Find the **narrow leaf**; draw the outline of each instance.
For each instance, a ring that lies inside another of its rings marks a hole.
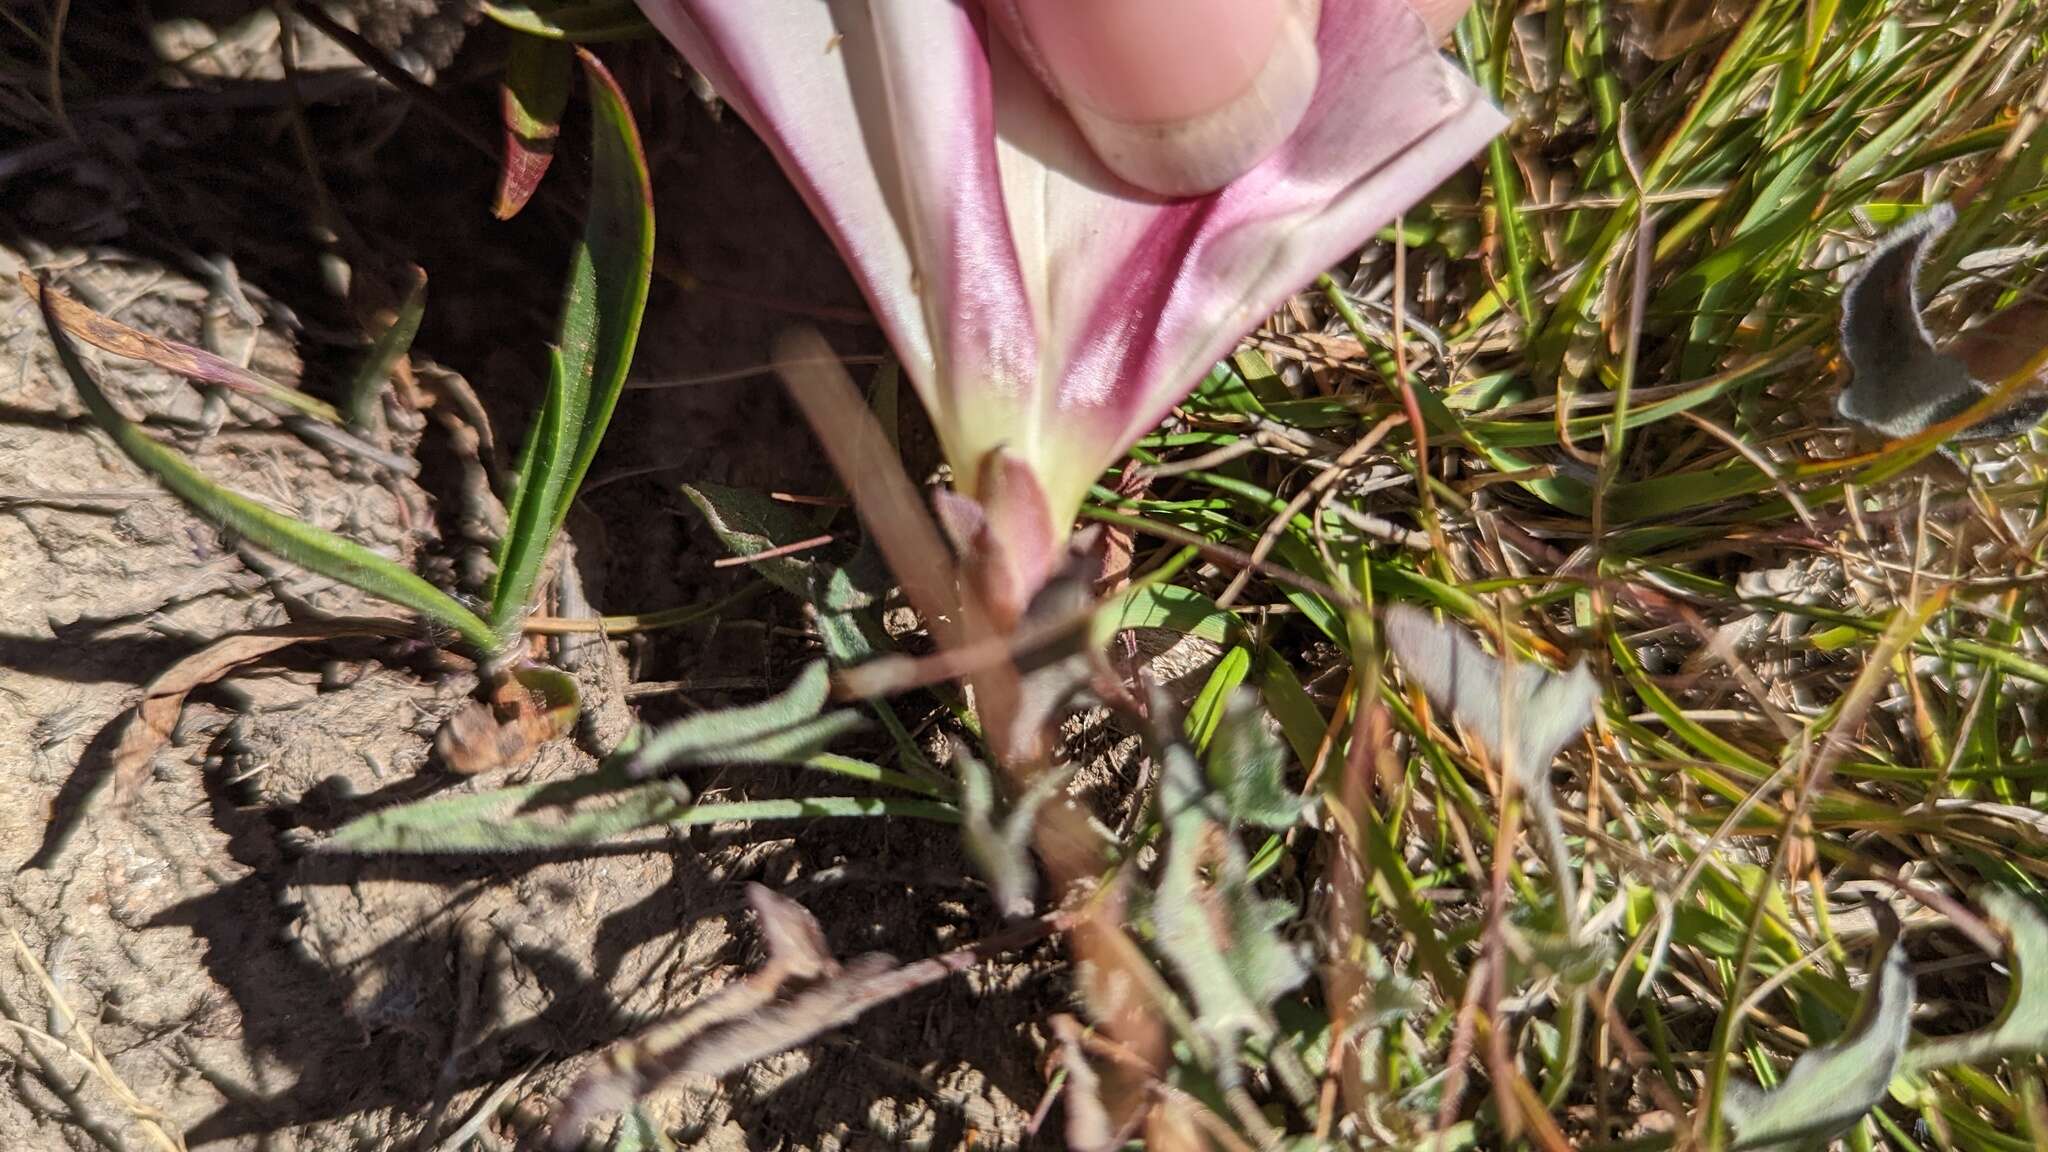
[[[640,779],[671,767],[754,763],[799,762],[817,753],[833,739],[861,725],[859,716],[849,711],[823,712],[829,691],[829,675],[824,661],[810,664],[793,684],[781,694],[758,704],[707,712],[673,723],[650,735],[627,762],[627,775]]]
[[[654,35],[654,29],[646,22],[634,0],[588,0],[578,3],[523,3],[516,0],[481,5],[484,13],[499,24],[532,37],[575,43],[592,43],[630,39]]]
[[[17,273],[17,281],[30,298],[43,303],[46,321],[85,343],[124,358],[144,361],[174,374],[204,384],[228,388],[265,402],[275,409],[304,415],[333,424],[341,423],[341,416],[331,405],[197,347],[144,333],[100,314],[53,287],[48,290],[25,269]]]
[[[426,272],[416,265],[411,267],[405,296],[389,322],[375,340],[348,391],[351,423],[360,426],[367,422],[398,361],[409,352],[423,318],[427,280]]]
[[[499,184],[493,210],[499,220],[511,219],[528,203],[553,160],[560,133],[560,119],[566,105],[573,73],[574,53],[566,43],[529,34],[515,34],[508,51],[506,75],[501,87],[501,110],[504,132]]]
[[[512,636],[528,610],[538,576],[604,434],[630,366],[645,306],[653,259],[654,227],[648,171],[637,128],[617,83],[596,57],[579,48],[592,110],[592,180],[583,233],[572,254],[549,393],[558,432],[539,431],[522,453],[521,484],[507,504],[516,526],[503,548],[491,620],[501,635]]]
[[[44,293],[44,317],[60,362],[95,421],[128,456],[196,510],[222,524],[256,546],[310,570],[416,612],[453,632],[481,654],[495,651],[497,640],[489,626],[455,599],[382,555],[214,484],[177,453],[155,442],[111,404],[80,360],[51,308],[57,293]]]

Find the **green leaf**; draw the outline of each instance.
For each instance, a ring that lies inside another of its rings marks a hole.
[[[612,1152],[674,1152],[675,1146],[661,1126],[651,1119],[640,1104],[636,1104],[621,1117],[612,1142]]]
[[[2006,1003],[1996,1021],[1986,1029],[1959,1036],[1942,1038],[1910,1050],[1904,1063],[1907,1071],[2048,1053],[2048,921],[2033,901],[2015,892],[1991,888],[1980,895],[1984,907],[2008,932],[2011,981]]]
[[[760,763],[800,762],[822,751],[827,742],[861,725],[859,715],[847,710],[822,713],[830,690],[826,663],[818,661],[810,664],[793,684],[781,694],[761,703],[707,712],[678,721],[649,735],[627,761],[629,775],[639,779],[671,767]]]
[[[490,627],[462,604],[412,572],[368,548],[284,514],[214,483],[176,452],[155,442],[113,406],[81,361],[61,325],[52,316],[45,291],[44,318],[59,360],[94,420],[128,456],[188,504],[256,546],[310,570],[406,608],[454,632],[479,653],[495,652],[497,637]]]
[[[654,228],[648,171],[639,136],[618,84],[595,57],[579,47],[578,54],[588,81],[593,127],[592,183],[582,236],[574,249],[542,420],[523,450],[519,484],[508,500],[508,537],[501,543],[499,573],[493,593],[491,623],[509,644],[530,606],[540,572],[605,431],[629,369],[645,307],[652,266]]]
[[[815,537],[819,532],[820,522],[807,510],[775,500],[759,492],[702,482],[681,485],[681,491],[702,514],[729,555],[748,557]],[[799,555],[759,560],[749,566],[782,589],[818,604],[821,611],[845,611],[872,606],[880,601],[876,593],[857,584],[853,576],[843,568]]]
[[[1207,1041],[1218,1064],[1234,1061],[1245,1034],[1270,1039],[1278,1030],[1271,1010],[1275,1001],[1309,975],[1303,956],[1279,931],[1294,915],[1286,902],[1261,898],[1252,887],[1243,845],[1228,830],[1220,799],[1209,790],[1193,750],[1180,740],[1158,739],[1154,754],[1162,773],[1159,800],[1167,833],[1165,860],[1151,904],[1158,948],[1185,984],[1196,1005],[1195,1028]]]
[[[397,361],[409,352],[423,318],[427,281],[425,270],[412,266],[406,293],[390,323],[377,337],[348,390],[351,423],[360,427],[368,421]]]
[[[816,797],[692,805],[687,789],[675,781],[661,780],[634,784],[615,767],[570,780],[512,787],[478,794],[435,798],[373,812],[346,824],[322,845],[323,850],[360,854],[528,852],[591,846],[650,827],[748,823],[757,821],[900,816],[956,824],[960,816],[953,806],[929,800],[887,800],[863,797]]]
[[[1288,753],[1251,692],[1241,689],[1231,694],[1206,754],[1207,775],[1212,786],[1223,795],[1232,822],[1276,830],[1291,827],[1301,816],[1305,801],[1286,785],[1285,775]]]
[[[482,11],[499,24],[532,37],[576,43],[591,43],[630,39],[654,35],[654,30],[641,14],[634,0],[588,0],[566,3],[522,3],[516,0],[482,4]]]
[[[1026,791],[998,821],[995,812],[995,785],[989,769],[963,746],[958,746],[954,755],[959,770],[963,845],[989,884],[995,903],[1006,915],[1021,916],[1030,913],[1037,874],[1030,856],[1030,842],[1037,812],[1063,788],[1071,774],[1065,770],[1042,770]]]
[[[501,115],[504,131],[499,184],[492,212],[499,220],[509,219],[518,214],[532,196],[552,162],[559,139],[560,120],[568,98],[573,75],[574,55],[568,44],[528,33],[513,36],[508,52],[506,73],[501,90]]]
[[[1734,1138],[1732,1148],[1787,1152],[1819,1147],[1851,1127],[1884,1100],[1910,1034],[1913,989],[1905,952],[1888,938],[1856,1021],[1838,1042],[1802,1053],[1776,1087],[1768,1091],[1740,1082],[1730,1082],[1721,1112]]]
[[[1230,701],[1251,671],[1252,654],[1246,647],[1231,647],[1216,663],[1195,701],[1190,706],[1183,726],[1196,751],[1205,751],[1222,719],[1226,703]]]

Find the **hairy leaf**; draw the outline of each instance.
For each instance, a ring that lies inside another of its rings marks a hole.
[[[1209,783],[1222,794],[1232,822],[1279,830],[1290,827],[1300,818],[1305,801],[1286,785],[1285,775],[1288,753],[1252,692],[1242,689],[1231,692],[1205,758]]]
[[[963,746],[956,746],[955,759],[959,770],[963,845],[980,870],[999,909],[1008,916],[1023,916],[1031,910],[1037,874],[1029,852],[1035,819],[1040,808],[1059,794],[1071,774],[1063,770],[1045,769],[998,820],[996,813],[995,783],[989,769]]]
[[[1561,906],[1569,912],[1578,903],[1567,843],[1550,781],[1550,772],[1558,753],[1592,721],[1600,687],[1584,663],[1561,675],[1525,661],[1511,666],[1483,651],[1468,631],[1437,621],[1421,610],[1399,603],[1386,610],[1386,641],[1406,672],[1436,707],[1444,710],[1496,760],[1508,765],[1529,809],[1546,840]],[[1504,725],[1511,725],[1512,741],[1505,738]]]
[[[2008,933],[2011,982],[2005,1005],[1991,1027],[1959,1036],[1945,1037],[1908,1051],[1905,1061],[1908,1071],[2012,1057],[2025,1057],[2048,1054],[2048,922],[2034,902],[2021,894],[1994,888],[1980,895],[1983,905]]]
[[[872,550],[864,549],[846,563],[833,563],[811,555],[779,556],[753,562],[749,567],[777,586],[813,605],[828,655],[839,665],[853,665],[869,658],[882,648],[878,625],[868,617],[880,600],[876,590],[886,585],[886,576]],[[681,485],[682,494],[697,508],[729,554],[745,558],[816,537],[819,523],[809,510],[779,502],[757,492],[700,482]]]
[[[1852,368],[1852,379],[1836,400],[1839,414],[1874,432],[1894,440],[1919,434],[1932,425],[1955,418],[1990,394],[1999,381],[1979,379],[1965,359],[1939,348],[1924,321],[1917,279],[1929,246],[1956,221],[1953,206],[1941,202],[1894,231],[1867,260],[1847,288],[1843,297],[1842,346]],[[2048,396],[2027,396],[1972,426],[1959,439],[2001,438],[2026,431],[2048,413]]]
[[[650,734],[625,763],[628,776],[639,779],[671,767],[754,763],[799,762],[819,752],[833,739],[861,725],[859,716],[849,711],[822,712],[829,692],[829,675],[824,661],[811,663],[785,692],[762,703],[701,713],[676,722]]]
[[[1163,733],[1155,739],[1154,754],[1162,772],[1159,795],[1167,837],[1165,857],[1151,905],[1159,949],[1183,981],[1196,1004],[1196,1028],[1209,1040],[1220,1067],[1228,1067],[1246,1033],[1269,1039],[1277,1031],[1271,1008],[1275,1000],[1305,979],[1309,971],[1300,950],[1278,933],[1294,914],[1288,903],[1261,898],[1251,884],[1245,850],[1229,827],[1227,801],[1209,787],[1191,748]]]
[[[1734,1148],[1789,1152],[1818,1147],[1850,1128],[1883,1100],[1909,1038],[1913,991],[1905,951],[1887,937],[1856,1021],[1839,1041],[1801,1054],[1776,1087],[1768,1091],[1740,1082],[1730,1082],[1721,1110],[1732,1135]]]

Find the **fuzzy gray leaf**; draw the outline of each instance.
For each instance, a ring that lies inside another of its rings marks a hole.
[[[1421,687],[1434,706],[1448,712],[1455,723],[1471,734],[1495,760],[1512,766],[1516,785],[1545,840],[1561,906],[1570,916],[1578,901],[1568,847],[1550,780],[1552,766],[1563,747],[1591,723],[1601,688],[1584,663],[1561,675],[1525,661],[1513,665],[1511,682],[1504,662],[1483,651],[1467,630],[1439,622],[1419,609],[1397,603],[1385,612],[1386,641],[1410,679]],[[1513,746],[1504,744],[1503,718],[1513,725]]]
[[[1592,721],[1600,687],[1583,663],[1560,675],[1528,662],[1516,662],[1507,692],[1502,692],[1503,662],[1482,650],[1472,635],[1463,629],[1437,622],[1427,613],[1406,605],[1394,605],[1385,612],[1387,642],[1410,678],[1422,687],[1429,699],[1475,737],[1497,761],[1510,762],[1525,780],[1545,779],[1559,752]],[[1515,740],[1511,749],[1502,743],[1503,704],[1510,710]]]
[[[1913,990],[1904,950],[1889,936],[1855,1022],[1839,1041],[1802,1053],[1775,1088],[1767,1091],[1742,1082],[1731,1082],[1722,1102],[1722,1114],[1734,1138],[1733,1148],[1788,1152],[1817,1147],[1850,1128],[1884,1099],[1909,1038]]]
[[[813,662],[784,693],[758,704],[701,713],[673,723],[651,734],[628,762],[628,775],[641,779],[670,767],[802,761],[822,751],[831,740],[860,726],[860,717],[849,711],[822,712],[829,693],[829,676],[824,662]]]
[[[1192,752],[1183,742],[1161,740],[1156,752],[1162,771],[1160,796],[1167,825],[1166,853],[1152,904],[1158,946],[1187,987],[1195,1003],[1198,1029],[1211,1040],[1219,1056],[1232,1055],[1246,1032],[1268,1038],[1277,1030],[1271,1015],[1272,1003],[1309,975],[1300,950],[1278,933],[1294,912],[1285,902],[1260,898],[1250,882],[1244,848],[1225,825],[1216,794],[1206,786]]]
[[[662,823],[689,808],[690,791],[674,781],[635,782],[616,764],[574,779],[515,786],[476,794],[437,797],[374,811],[349,822],[321,845],[322,850],[363,854],[397,854],[536,851],[593,844],[642,828]]]
[[[1289,828],[1300,818],[1305,801],[1287,786],[1285,775],[1288,753],[1251,691],[1240,689],[1232,693],[1209,746],[1206,762],[1210,783],[1223,794],[1230,817],[1235,822],[1277,830]]]
[[[1030,913],[1036,882],[1036,871],[1030,855],[1030,843],[1037,811],[1062,790],[1069,773],[1050,769],[1044,771],[998,821],[995,811],[996,802],[994,781],[988,768],[963,747],[956,747],[955,756],[961,780],[961,820],[964,847],[988,883],[997,906],[1007,916],[1021,916]]]
[[[814,605],[828,654],[841,665],[855,664],[873,655],[881,646],[869,619],[889,581],[873,549],[864,546],[852,559],[840,565],[806,554],[758,560],[750,566],[778,587]],[[815,536],[818,522],[809,510],[774,500],[757,492],[700,482],[681,486],[682,493],[696,506],[730,555],[750,557]]]
[[[1906,438],[1958,415],[1991,393],[1993,385],[1977,378],[1964,360],[1939,348],[1925,324],[1917,281],[1927,250],[1956,220],[1954,208],[1941,202],[1894,231],[1867,260],[1843,293],[1842,347],[1852,369],[1852,378],[1837,399],[1837,411],[1844,417],[1889,439]],[[2004,438],[2031,428],[2048,409],[2048,397],[2025,398],[1971,427],[1960,439]]]
[[[2006,1057],[2027,1057],[2048,1053],[2048,921],[2032,901],[2018,893],[1995,889],[1982,893],[1982,904],[2008,933],[2011,983],[2005,1004],[1994,1024],[1976,1032],[1935,1040],[1910,1051],[1905,1062],[1909,1070],[1975,1063]]]

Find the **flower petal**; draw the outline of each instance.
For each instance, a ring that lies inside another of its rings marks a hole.
[[[848,261],[913,382],[927,395],[934,376],[934,349],[917,291],[911,250],[903,223],[909,216],[896,183],[899,164],[868,0],[639,0],[646,16],[762,138]]]
[[[888,0],[872,5],[875,42],[889,106],[906,216],[902,220],[937,364],[936,387],[924,388],[924,396],[959,473],[977,469],[975,456],[954,455],[949,431],[960,423],[960,408],[974,408],[986,420],[1026,404],[1038,380],[1037,341],[1005,210],[997,166],[987,32],[977,10],[956,0]],[[975,483],[970,475],[961,482],[971,494]]]
[[[1046,115],[1050,100],[1014,55],[995,45],[995,80],[1005,196],[1040,331],[1042,371],[1058,388],[1049,390],[1033,428],[1014,431],[1010,440],[1047,475],[1048,495],[1057,513],[1076,507],[1095,475],[1182,398],[1212,364],[1296,290],[1358,246],[1456,170],[1505,124],[1468,81],[1438,57],[1425,24],[1400,0],[1325,0],[1318,36],[1322,80],[1300,127],[1278,152],[1213,196],[1169,201],[1147,196],[1109,174],[1069,120]]]

